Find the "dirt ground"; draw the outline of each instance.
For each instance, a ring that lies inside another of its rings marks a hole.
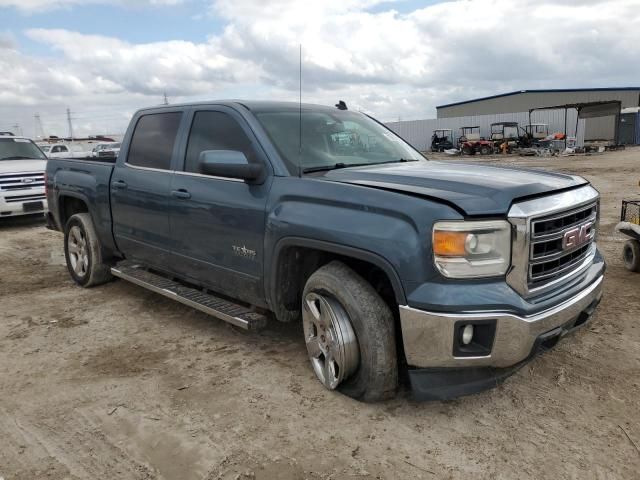
[[[620,261],[624,238],[614,232],[622,197],[640,197],[640,148],[619,152],[587,157],[547,158],[472,158],[477,161],[559,170],[587,177],[602,192],[602,218],[599,242],[608,262],[604,299],[592,323],[491,391],[443,403],[416,403],[405,390],[394,400],[378,404],[362,404],[324,389],[314,376],[307,359],[300,325],[273,325],[259,334],[246,334],[210,317],[119,280],[90,290],[76,287],[65,270],[61,235],[47,230],[38,218],[0,221],[0,478],[13,479],[342,479],[346,478],[603,479],[640,479],[640,275],[627,272]]]

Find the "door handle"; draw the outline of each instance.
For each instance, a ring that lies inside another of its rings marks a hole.
[[[172,196],[179,199],[189,199],[191,198],[191,194],[187,191],[183,189],[178,189],[180,190],[173,190],[171,193]]]
[[[127,183],[123,181],[119,180],[112,182],[112,187],[115,189],[126,189],[127,187]]]

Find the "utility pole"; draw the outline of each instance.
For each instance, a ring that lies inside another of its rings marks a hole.
[[[15,130],[15,134],[19,136],[22,136],[22,130],[21,126],[17,123],[13,125],[12,126],[11,128]]]
[[[164,93],[164,97],[163,104],[165,105],[169,105],[168,96],[167,98],[166,90]]]
[[[71,116],[71,112],[69,108],[67,108],[66,111],[68,123],[69,133],[70,140],[73,141],[73,129]]]
[[[34,115],[35,122],[34,127],[34,135],[36,139],[43,139],[44,137],[44,130],[42,124],[41,118],[39,113],[38,113]]]

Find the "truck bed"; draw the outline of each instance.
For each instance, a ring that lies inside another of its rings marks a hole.
[[[47,186],[47,199],[49,203],[49,211],[57,213],[53,216],[61,220],[52,222],[55,229],[63,230],[66,219],[65,213],[65,203],[79,201],[84,202],[92,216],[95,228],[99,237],[103,242],[106,253],[117,251],[113,240],[109,191],[114,163],[95,159],[88,160],[82,159],[49,159],[46,166]]]

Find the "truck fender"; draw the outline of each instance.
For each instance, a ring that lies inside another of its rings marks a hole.
[[[356,259],[367,262],[375,266],[384,272],[387,276],[391,284],[398,305],[406,305],[406,296],[399,277],[392,265],[385,259],[377,254],[366,250],[319,240],[302,237],[284,237],[279,240],[275,246],[270,264],[270,273],[266,277],[267,284],[265,288],[270,305],[277,297],[276,291],[277,287],[277,275],[281,252],[286,248],[291,247],[298,247],[314,249]]]

